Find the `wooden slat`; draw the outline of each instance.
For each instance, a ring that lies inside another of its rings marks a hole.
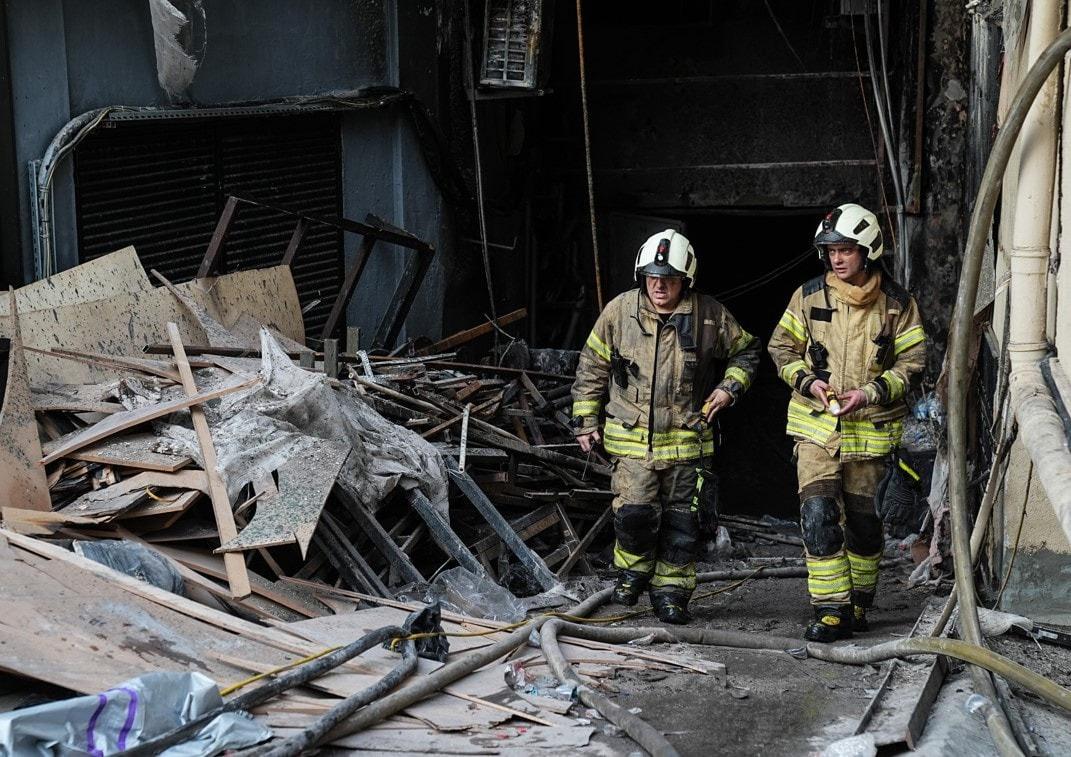
[[[213,513],[222,543],[237,537],[237,529],[231,508],[231,503],[217,465],[217,458],[208,423],[202,407],[191,405],[190,412],[208,479]],[[223,558],[230,590],[233,596],[238,599],[248,596],[251,591],[248,572],[242,554],[226,553]],[[182,345],[182,339],[176,323],[168,322],[167,327],[184,389],[188,399],[197,397],[197,387]]]

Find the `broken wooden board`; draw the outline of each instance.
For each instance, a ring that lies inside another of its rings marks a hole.
[[[234,538],[223,543],[218,551],[226,553],[282,544],[297,543],[304,558],[320,518],[320,514],[351,449],[346,443],[309,437],[309,442],[295,452],[278,471],[278,493],[269,492],[258,500],[256,512],[249,524]]]
[[[97,525],[104,519],[92,517],[69,515],[62,512],[51,512],[9,507],[2,507],[2,514],[3,527],[21,534],[32,536],[47,536],[53,534],[60,529],[69,526],[90,526]]]
[[[16,290],[14,296],[19,311],[25,313],[104,299],[125,293],[150,291],[152,286],[138,258],[134,247],[129,246],[115,252],[105,255],[49,277],[35,281]],[[0,315],[7,317],[10,313],[11,295],[5,291],[0,297]]]
[[[191,418],[209,485],[208,491],[220,540],[224,541],[234,538],[238,533],[232,509],[232,504],[218,466],[216,452],[209,425],[203,408],[198,405],[190,408]],[[167,329],[174,352],[175,362],[182,379],[182,386],[188,399],[197,396],[198,388],[182,344],[180,331],[174,322],[168,322]],[[224,558],[229,586],[234,598],[239,599],[250,594],[249,577],[244,560],[239,556],[225,554]]]
[[[20,317],[26,345],[45,350],[63,349],[75,352],[125,356],[139,354],[146,345],[167,342],[166,322],[178,322],[185,344],[203,344],[208,340],[199,324],[170,292],[161,288],[151,288],[147,291],[121,294],[100,300],[63,305],[52,309],[23,313]],[[237,320],[244,313],[300,342],[304,339],[302,316],[293,279],[287,266],[243,271],[200,282],[186,282],[175,287],[207,309],[216,320],[225,324]],[[41,385],[49,381],[76,384],[114,379],[120,371],[106,366],[77,362],[54,355],[30,353],[27,357],[27,367],[32,385]]]
[[[251,387],[260,382],[260,378],[252,378],[241,382],[228,384],[218,389],[174,400],[114,414],[78,433],[43,458],[41,462],[47,464],[93,444],[113,435],[141,424],[196,405]],[[36,448],[40,450],[39,440]]]
[[[135,523],[124,523],[129,527],[139,531],[143,530],[143,519],[152,518],[169,515],[180,515],[186,511],[203,496],[203,492],[196,490],[176,494],[164,495],[157,499],[141,504],[129,511],[117,516],[116,521],[139,521]],[[218,532],[213,529],[213,538],[218,538]]]
[[[0,412],[0,501],[10,506],[43,511],[52,510],[46,471],[41,460],[41,445],[33,406],[29,379],[25,362],[18,309],[16,304],[7,320],[10,339],[7,366],[6,386]]]
[[[60,411],[80,413],[97,413],[108,414],[123,411],[124,406],[112,400],[117,386],[113,381],[103,384],[86,384],[82,385],[50,384],[39,388],[31,389],[32,400],[35,411]]]
[[[215,347],[247,347],[259,344],[259,338],[253,343],[245,342],[233,334],[221,323],[215,319],[206,307],[175,286],[165,277],[154,269],[151,273],[179,302],[197,322],[208,338],[208,345]]]
[[[135,433],[109,439],[69,454],[69,458],[106,465],[144,470],[167,472],[174,472],[189,465],[192,461],[188,456],[157,452],[153,449],[159,442],[159,438],[150,433]],[[46,455],[62,444],[64,440],[60,439],[44,444],[43,451]]]
[[[204,471],[190,469],[174,473],[165,473],[157,471],[145,471],[129,478],[101,489],[88,492],[64,507],[61,513],[97,518],[109,519],[127,513],[136,506],[152,499],[149,490],[154,487],[169,489],[192,489],[204,493],[208,492],[208,481]]]
[[[90,561],[47,545],[35,546],[33,553],[17,544],[35,541],[6,531],[0,539],[0,568],[5,578],[0,587],[0,669],[83,693],[100,692],[124,680],[155,670],[197,671],[224,685],[245,678],[245,671],[218,661],[216,655],[231,654],[276,666],[296,656],[249,638],[243,638],[213,624],[172,609],[172,605],[194,606],[190,600],[159,590],[103,566],[79,569]],[[226,616],[199,605],[195,612],[210,618]],[[139,593],[160,595],[160,602],[146,600]],[[57,556],[52,559],[38,556],[37,549]]]

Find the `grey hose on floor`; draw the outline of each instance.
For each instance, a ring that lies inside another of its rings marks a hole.
[[[377,682],[361,691],[346,698],[337,704],[305,730],[280,743],[264,753],[262,757],[295,757],[321,744],[328,733],[353,712],[393,690],[416,671],[418,660],[414,641],[407,639],[402,641],[402,659],[396,666]]]

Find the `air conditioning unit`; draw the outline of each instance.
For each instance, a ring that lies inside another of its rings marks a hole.
[[[480,85],[487,87],[525,89],[536,89],[538,85],[540,63],[544,31],[544,0],[487,0],[485,7],[483,50]]]

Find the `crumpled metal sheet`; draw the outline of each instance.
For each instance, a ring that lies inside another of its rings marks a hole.
[[[306,371],[293,363],[268,330],[261,329],[261,384],[246,392],[237,392],[220,399],[206,414],[210,423],[219,465],[229,495],[234,502],[245,485],[271,474],[320,439],[350,447],[350,452],[336,477],[364,505],[374,508],[397,487],[419,488],[445,518],[448,514],[448,484],[445,465],[438,451],[419,435],[384,418],[351,387],[332,388],[325,375]],[[200,451],[194,431],[186,426],[164,425],[159,432],[174,443],[168,446],[201,461]]]

